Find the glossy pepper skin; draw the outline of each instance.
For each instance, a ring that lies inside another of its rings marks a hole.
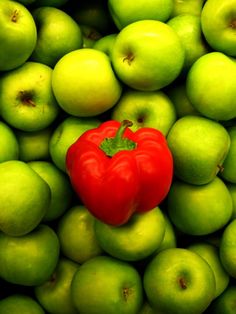
[[[161,132],[152,128],[141,128],[134,132],[127,127],[133,124],[126,120],[122,123],[112,120],[102,123],[99,127],[87,131],[79,137],[77,141],[70,146],[67,152],[66,161],[67,171],[74,189],[86,208],[98,219],[105,223],[117,226],[127,223],[132,214],[136,212],[145,212],[159,205],[162,200],[166,197],[171,185],[173,174],[173,159],[165,138]]]

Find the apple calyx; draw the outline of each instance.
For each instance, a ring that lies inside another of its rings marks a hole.
[[[123,292],[123,296],[126,302],[127,302],[128,299],[130,294],[132,293],[132,290],[126,287],[122,289],[124,290],[121,292]]]
[[[35,107],[36,105],[32,99],[33,98],[32,96],[32,92],[28,91],[20,91],[19,93],[19,97],[22,103],[28,106]]]
[[[11,17],[11,21],[15,23],[17,22],[19,14],[19,11],[18,10],[14,10],[14,11]]]
[[[135,57],[134,57],[133,53],[129,52],[131,53],[128,53],[126,57],[124,57],[123,62],[127,62],[129,64],[127,65],[131,65],[131,64]]]
[[[108,157],[112,157],[113,156],[120,151],[127,150],[131,150],[135,149],[137,144],[133,141],[127,138],[124,138],[123,135],[127,127],[129,127],[133,125],[132,121],[127,120],[123,120],[115,136],[116,137],[109,138],[105,138],[101,143],[99,147],[103,150]]]

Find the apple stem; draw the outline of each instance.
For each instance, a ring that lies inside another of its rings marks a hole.
[[[186,283],[184,279],[185,278],[180,278],[179,281],[180,285],[182,289],[186,289],[187,287]]]
[[[220,173],[222,173],[224,169],[225,168],[221,165],[217,165],[217,166],[219,169]]]
[[[130,64],[131,66],[131,64],[134,59],[134,55],[132,53],[128,53],[128,54],[123,60],[123,62],[127,61],[129,66]]]
[[[18,10],[15,10],[13,13],[11,20],[12,22],[16,23],[17,21],[18,16],[19,14]]]

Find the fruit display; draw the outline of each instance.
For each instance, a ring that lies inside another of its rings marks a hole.
[[[0,268],[0,314],[236,314],[236,51],[236,0],[134,0],[0,0]]]

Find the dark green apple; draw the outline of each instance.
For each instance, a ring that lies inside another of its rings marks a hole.
[[[197,185],[189,184],[179,180],[175,180],[172,184],[170,191],[167,197],[167,206],[170,219],[173,224],[181,231],[187,234],[194,235],[208,235],[219,230],[227,225],[231,218],[233,206],[231,195],[224,182],[219,177],[215,177],[210,183],[202,185]]]
[[[143,280],[144,288],[148,301],[153,309],[158,313],[175,314],[203,313],[213,300],[215,293],[215,278],[212,270],[208,263],[200,256],[196,253],[184,248],[171,248],[162,251],[153,258],[145,268]]]
[[[15,284],[25,286],[35,286],[41,284],[50,278],[57,264],[59,256],[59,241],[57,236],[53,229],[46,225],[41,224],[31,232],[20,237],[10,236],[0,232],[0,276],[6,281]]]
[[[16,294],[14,293],[0,300],[0,313],[3,314],[45,314],[44,308],[31,296],[25,294],[19,293]]]
[[[136,314],[142,306],[143,298],[142,281],[140,275],[134,266],[127,262],[121,261],[110,256],[98,256],[90,259],[80,266],[74,276],[72,282],[72,298],[78,312],[82,314],[96,314],[100,313],[105,314]]]

